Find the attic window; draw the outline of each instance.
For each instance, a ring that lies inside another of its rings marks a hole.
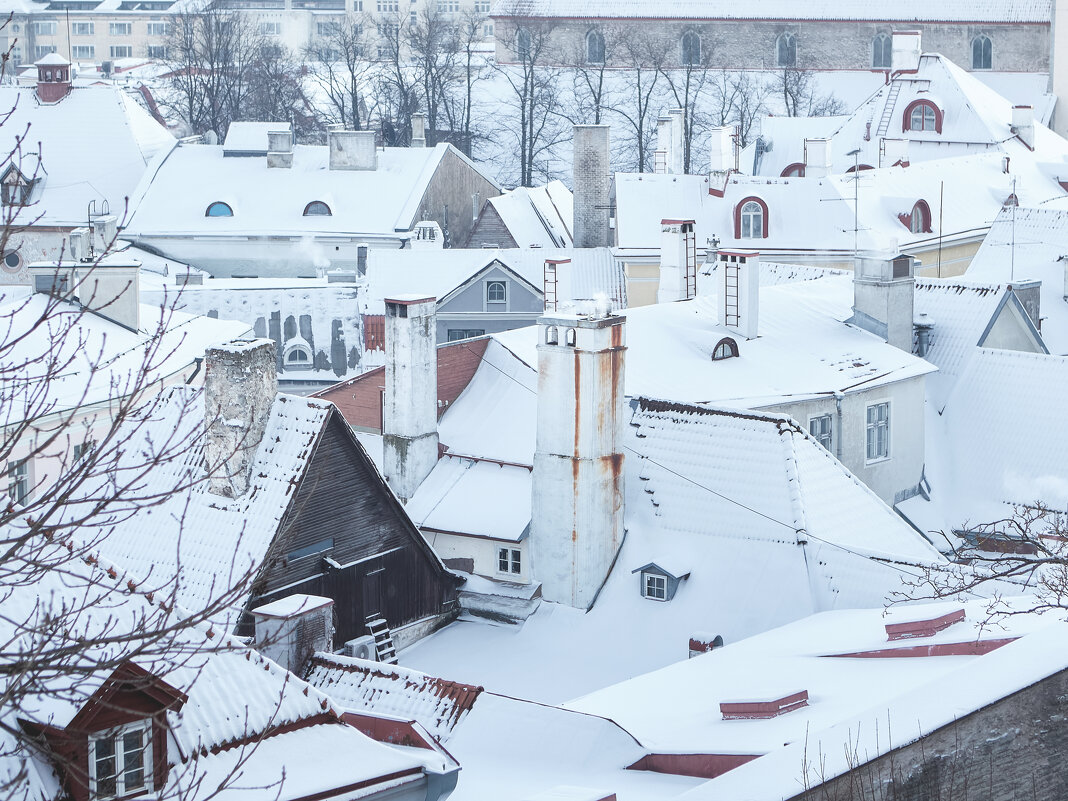
[[[734,218],[736,239],[753,239],[768,238],[768,206],[762,199],[755,197],[749,197],[742,200],[735,208]]]
[[[227,203],[218,201],[210,204],[207,208],[205,214],[206,217],[232,217],[233,213],[232,209]]]
[[[713,351],[712,360],[722,360],[739,356],[739,350],[736,341],[728,337],[720,340]]]
[[[325,202],[319,201],[312,201],[304,208],[303,216],[332,216],[332,212],[330,208]]]
[[[96,799],[107,799],[127,796],[150,789],[152,780],[151,737],[151,724],[147,720],[92,736],[89,741],[89,775],[91,796]]]
[[[930,131],[941,133],[943,117],[941,110],[932,102],[928,100],[922,99],[914,101],[907,106],[903,115],[903,132],[921,132]]]
[[[665,575],[648,571],[644,571],[642,575],[643,597],[653,600],[663,601],[667,600],[667,578]]]
[[[931,213],[929,206],[923,199],[916,201],[911,211],[907,214],[899,215],[900,221],[909,228],[910,231],[915,234],[932,232]]]
[[[788,178],[789,177],[805,177],[805,164],[800,162],[789,164],[781,173],[780,177]]]

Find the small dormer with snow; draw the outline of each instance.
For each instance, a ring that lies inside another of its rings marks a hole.
[[[11,162],[0,176],[0,200],[3,206],[9,208],[17,208],[27,206],[35,201],[34,190],[41,184],[45,177],[45,171],[36,154],[29,154],[20,160],[18,164]]]
[[[166,785],[168,769],[168,714],[179,711],[186,701],[185,694],[133,662],[126,662],[118,667],[69,719],[44,723],[21,721],[22,725],[47,748],[68,796],[73,801],[105,801],[109,799],[151,797]]]
[[[667,602],[673,599],[678,589],[680,582],[688,578],[690,574],[688,570],[681,570],[677,567],[663,567],[654,561],[632,570],[632,574],[640,573],[640,589],[642,597],[648,600]]]
[[[71,62],[57,53],[51,53],[34,63],[38,71],[37,96],[41,103],[53,103],[62,99],[69,93],[72,84],[71,73]]]

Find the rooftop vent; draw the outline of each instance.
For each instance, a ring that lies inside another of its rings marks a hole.
[[[932,636],[954,624],[965,619],[965,610],[961,608],[938,617],[920,620],[898,623],[890,623],[884,625],[889,641]]]
[[[808,690],[801,690],[769,700],[755,700],[720,702],[720,710],[724,720],[765,719],[771,719],[788,713],[802,707],[808,706]]]

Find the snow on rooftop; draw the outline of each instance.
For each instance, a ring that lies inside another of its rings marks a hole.
[[[269,122],[235,121],[230,123],[225,139],[222,146],[224,153],[228,153],[265,155],[268,151],[268,134],[274,132],[292,132],[291,122]]]
[[[573,195],[561,181],[553,181],[544,186],[531,188],[519,187],[487,201],[498,214],[518,248],[569,248],[573,245],[572,227],[574,214]],[[471,246],[478,247],[484,243],[472,242]]]

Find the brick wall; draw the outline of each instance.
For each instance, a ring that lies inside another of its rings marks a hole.
[[[574,137],[573,189],[574,195],[574,246],[580,248],[603,247],[611,246],[609,226],[610,199],[609,126],[575,126]]]

